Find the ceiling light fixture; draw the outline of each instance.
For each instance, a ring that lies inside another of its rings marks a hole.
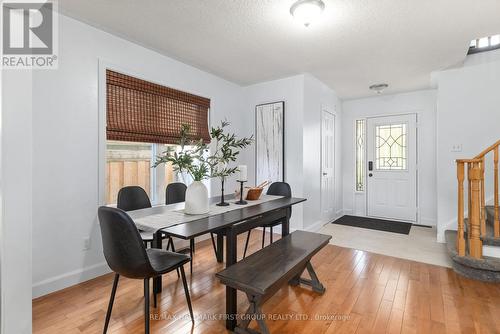
[[[382,92],[390,85],[383,83],[379,84],[376,84],[369,86],[369,89],[374,91],[378,94],[382,94]]]
[[[293,17],[298,20],[307,27],[315,20],[320,16],[326,6],[322,0],[300,0],[291,5],[290,12]]]

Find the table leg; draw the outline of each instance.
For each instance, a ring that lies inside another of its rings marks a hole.
[[[232,332],[236,326],[237,304],[237,293],[236,289],[230,287],[226,287],[226,315],[227,313],[226,328]],[[226,235],[226,267],[229,267],[237,262],[237,236],[235,232],[232,228],[228,228]]]
[[[217,252],[216,250],[217,256],[217,262],[221,263],[223,262],[224,252],[224,237],[222,233],[218,233],[216,234],[217,240]]]
[[[286,216],[284,220],[283,218],[282,225],[282,237],[287,236],[289,233],[290,223],[291,209],[289,206],[286,210]]]
[[[155,294],[160,293],[162,290],[162,276],[160,275],[157,277],[153,278],[153,290]],[[161,231],[157,231],[154,235],[153,242],[153,247],[158,249],[162,249],[162,233]]]

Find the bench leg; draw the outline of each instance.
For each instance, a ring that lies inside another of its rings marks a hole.
[[[313,290],[314,291],[320,294],[323,294],[326,290],[324,286],[321,283],[310,262],[307,262],[306,267],[307,270],[311,278],[312,279],[307,279],[299,277],[302,275],[299,275],[290,280],[289,283],[291,285],[296,286],[300,284],[311,286]]]
[[[241,321],[239,325],[235,328],[234,332],[238,334],[271,334],[265,322],[265,316],[261,309],[260,304],[260,298],[251,295],[247,295],[250,304],[247,310],[244,315],[244,320]],[[248,327],[251,321],[251,320],[255,320],[259,326],[260,332],[257,332],[249,328]]]

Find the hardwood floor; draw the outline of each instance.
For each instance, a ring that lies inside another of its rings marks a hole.
[[[491,284],[470,280],[457,275],[451,269],[329,245],[312,260],[320,279],[327,289],[322,297],[303,287],[284,287],[263,306],[268,316],[267,322],[272,333],[309,333],[320,334],[343,333],[500,333],[500,284]],[[190,320],[181,282],[174,272],[164,277],[162,295],[157,309],[152,309],[151,317],[152,333],[228,333],[220,316],[224,314],[225,300],[225,287],[216,280],[214,274],[224,267],[215,261],[211,243],[207,240],[198,245],[195,256],[193,279],[188,276],[196,320],[193,328]],[[37,299],[33,301],[33,332],[38,334],[71,333],[101,333],[113,278],[110,274]],[[143,333],[143,281],[121,278],[108,333]],[[253,232],[250,248],[253,252],[260,248],[261,233]],[[240,312],[246,309],[246,298],[239,294]],[[245,234],[239,239],[240,255],[243,251]]]

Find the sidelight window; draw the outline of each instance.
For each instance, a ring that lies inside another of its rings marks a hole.
[[[355,131],[356,141],[355,146],[356,144],[356,164],[355,168],[356,172],[356,191],[364,191],[365,187],[364,185],[365,157],[365,120],[356,120]]]

